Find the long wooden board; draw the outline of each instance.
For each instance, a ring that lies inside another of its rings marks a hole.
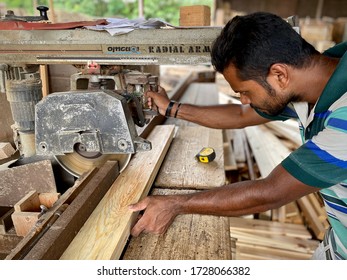
[[[225,184],[224,158],[223,151],[223,139],[222,130],[213,129],[200,126],[181,126],[178,129],[169,151],[165,159],[155,182],[156,187],[176,188],[209,189],[221,186]],[[195,159],[195,155],[204,147],[211,147],[215,149],[216,155],[215,160],[209,163],[203,163],[199,162]]]
[[[134,155],[127,168],[118,177],[109,190],[92,213],[80,231],[70,244],[61,257],[61,259],[77,259],[81,260],[94,259],[119,259],[130,233],[130,230],[137,215],[128,209],[128,205],[136,202],[147,195],[172,140],[174,131],[174,126],[156,126],[147,139],[152,142],[152,150],[147,152],[138,153]]]
[[[267,177],[276,166],[284,159],[290,154],[290,150],[268,129],[265,125],[259,125],[245,128],[246,135],[251,147],[259,169],[260,173],[263,178]],[[285,207],[283,206],[279,208],[272,210],[273,215],[273,220],[277,220],[281,222],[285,222]]]
[[[203,215],[189,215],[178,216],[165,234],[161,235],[143,234],[136,238],[131,238],[122,259],[127,260],[134,260],[138,259],[143,260],[224,260],[231,259],[231,250],[229,234],[229,223],[227,217],[222,217]],[[154,195],[160,195],[181,194],[195,192],[192,190],[183,190],[161,189],[156,188],[153,192]]]
[[[263,178],[264,177],[268,176],[275,167],[284,159],[289,155],[291,151],[283,145],[279,139],[267,128],[263,125],[258,125],[245,128],[245,131],[249,142],[253,152],[261,174]]]

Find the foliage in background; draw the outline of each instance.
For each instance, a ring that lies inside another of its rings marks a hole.
[[[77,13],[86,14],[97,18],[104,17],[104,18],[111,17],[120,17],[132,19],[138,18],[138,0],[72,0],[54,0],[54,10],[62,10]],[[144,16],[146,19],[153,18],[159,18],[175,25],[179,24],[179,6],[200,5],[207,5],[212,7],[213,0],[144,0]],[[33,7],[33,3],[37,3],[37,5],[42,5],[49,6],[49,0],[39,0],[35,1],[29,0],[0,0],[2,2],[6,3],[7,8],[20,8],[26,11],[28,15],[38,15],[38,11]]]

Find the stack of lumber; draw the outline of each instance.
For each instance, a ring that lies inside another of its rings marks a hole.
[[[273,169],[276,166],[285,158],[290,154],[291,150],[288,149],[286,145],[281,142],[281,140],[264,125],[245,128],[246,134],[259,169],[261,177],[266,177]],[[325,231],[328,225],[327,215],[324,212],[322,206],[318,206],[317,198],[313,196],[310,200],[306,197],[303,197],[294,202],[272,211],[272,219],[281,222],[286,222],[287,216],[287,207],[298,209],[299,210],[295,210],[297,216],[302,216],[304,221],[313,232],[315,238],[322,240]]]
[[[230,218],[230,234],[231,238],[233,259],[242,260],[252,259],[253,260],[279,260],[284,259],[288,260],[293,259],[300,259],[298,260],[310,259],[319,242],[311,239],[311,234],[304,225],[300,225],[270,221],[259,220],[240,218]]]
[[[333,20],[330,20],[305,18],[300,20],[300,26],[301,36],[307,41],[313,45],[318,51],[322,52],[331,47],[335,45],[335,43],[333,40],[333,31],[334,27]]]

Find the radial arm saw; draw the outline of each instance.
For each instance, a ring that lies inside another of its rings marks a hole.
[[[143,93],[148,89],[156,90],[159,83],[159,77],[143,70],[147,65],[198,64],[210,64],[211,44],[220,32],[221,28],[215,27],[160,29],[147,29],[135,30],[125,35],[111,36],[105,31],[93,31],[82,28],[68,29],[24,30],[2,30],[0,23],[0,35],[2,42],[0,46],[0,91],[6,93],[15,123],[14,128],[17,144],[23,156],[39,155],[52,156],[70,173],[77,177],[87,170],[109,159],[118,160],[121,171],[125,168],[130,159],[131,154],[151,149],[151,143],[138,136],[136,126],[145,126],[156,112],[148,108]],[[71,76],[71,87],[69,91],[54,93],[42,97],[42,85],[39,73],[39,66],[53,64],[69,64],[78,68],[78,73]]]

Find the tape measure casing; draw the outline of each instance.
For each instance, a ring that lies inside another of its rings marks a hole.
[[[214,160],[216,156],[214,149],[210,147],[204,147],[196,156],[196,158],[199,162],[208,163]]]

